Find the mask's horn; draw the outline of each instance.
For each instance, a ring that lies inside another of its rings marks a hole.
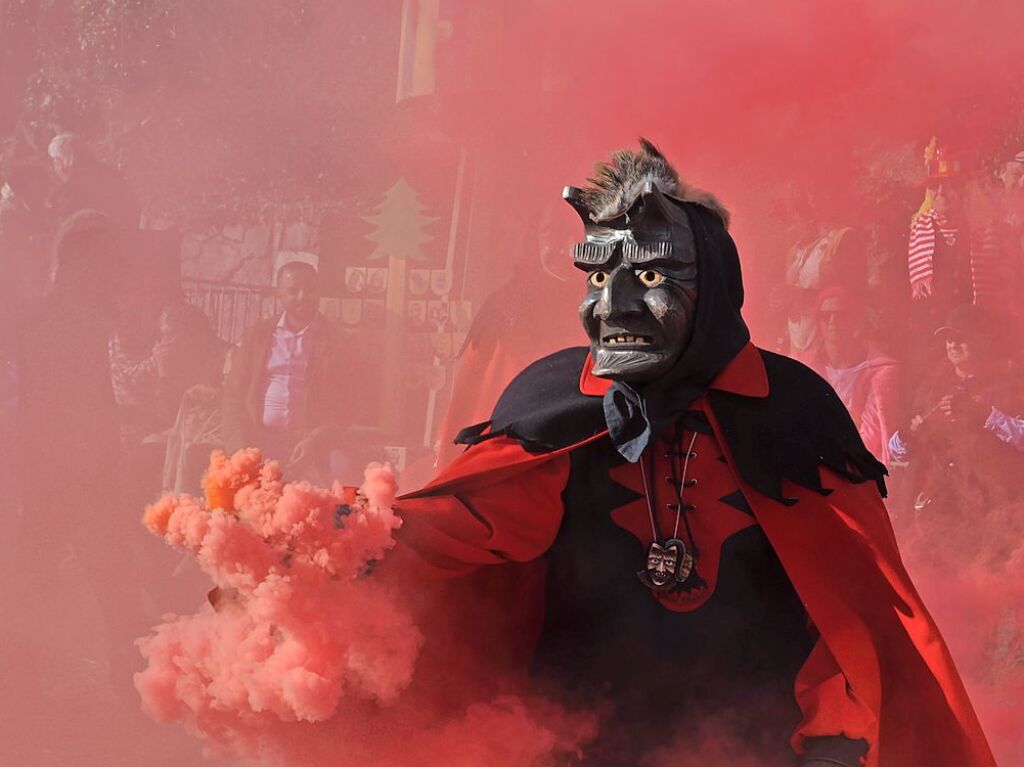
[[[674,222],[686,226],[688,222],[685,213],[673,199],[664,194],[653,182],[647,181],[637,199],[643,201],[645,206],[649,206],[647,215],[654,211],[667,221]]]
[[[582,199],[582,191],[578,188],[570,186],[565,186],[562,193],[563,198],[574,208],[581,219],[585,227],[594,224],[589,210]]]

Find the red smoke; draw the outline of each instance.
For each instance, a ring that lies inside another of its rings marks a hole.
[[[1024,508],[1015,506],[992,511],[982,524],[989,528],[990,550],[978,552],[963,551],[952,540],[933,540],[924,542],[926,549],[916,556],[912,555],[908,563],[924,598],[940,627],[961,672],[999,765],[1013,765],[1024,748],[1024,600],[1024,546],[1019,530],[1024,522]],[[933,565],[935,552],[942,552],[944,561],[958,563],[953,567]]]
[[[176,617],[162,624],[140,645],[149,667],[135,678],[148,712],[161,721],[177,719],[206,734],[230,732],[234,723],[257,725],[261,720],[318,722],[332,717],[344,696],[390,704],[409,683],[421,640],[420,634],[376,580],[360,578],[393,544],[390,531],[401,524],[391,511],[395,485],[389,469],[367,468],[364,506],[346,506],[339,487],[330,493],[304,484],[284,484],[277,463],[263,464],[258,450],[239,452],[230,461],[218,452],[207,479],[212,508],[189,496],[164,498],[146,511],[146,526],[171,544],[193,554],[218,591],[197,615]]]
[[[883,221],[894,231],[892,249],[905,246],[903,227],[920,201],[920,151],[934,133],[958,147],[970,168],[1003,151],[1008,136],[1024,137],[1021,42],[1024,37],[1024,3],[941,0],[834,2],[807,0],[693,2],[688,0],[446,0],[439,4],[435,92],[395,103],[404,7],[415,2],[234,0],[218,4],[49,2],[0,3],[0,131],[16,145],[37,131],[37,155],[57,128],[82,131],[105,160],[120,164],[150,216],[189,231],[270,218],[278,208],[329,205],[338,216],[322,247],[344,265],[362,263],[373,248],[364,218],[400,176],[408,179],[429,204],[431,267],[442,265],[449,244],[461,265],[462,298],[479,305],[494,288],[532,262],[540,212],[564,184],[581,182],[595,160],[643,135],[658,143],[684,176],[718,194],[731,209],[747,282],[748,314],[756,342],[771,340],[764,309],[797,218],[857,226]],[[10,729],[0,740],[0,762],[23,764],[187,763],[189,748],[115,699],[102,657],[119,648],[94,603],[111,585],[83,578],[68,544],[95,512],[133,521],[139,513],[88,492],[52,511],[53,523],[4,540],[5,691],[0,716]],[[998,754],[1009,765],[1020,755],[1022,555],[997,565],[968,558],[959,569],[936,571],[912,561],[915,577],[952,646]],[[424,732],[445,720],[446,732],[485,733],[522,746],[523,761],[585,727],[509,699],[449,716],[395,708],[395,721],[353,716],[351,729],[293,721],[276,730],[270,752],[310,753],[310,765],[333,760],[339,737],[369,765],[373,746],[392,747],[406,735],[402,717],[425,738],[406,741],[428,753],[460,743],[467,750],[444,758],[487,763],[461,736],[438,740]],[[152,607],[188,614],[209,584],[143,541],[144,534],[126,524],[88,544],[111,557],[138,547],[143,554],[121,577],[141,591],[163,581],[165,592],[145,593]],[[162,717],[198,723],[214,699],[174,689],[166,672],[177,641],[184,656],[195,657],[187,637],[202,637],[229,614],[206,609],[195,618],[168,622],[147,648],[155,668],[140,677],[148,702]],[[298,719],[323,718],[344,691],[319,690],[312,704],[273,685],[259,706]],[[183,502],[179,543],[209,524],[255,566],[267,552],[262,541],[231,539],[230,524]],[[149,16],[109,39],[89,35],[94,26],[143,6]],[[458,157],[468,153],[460,221],[448,243]],[[380,387],[380,379],[355,367],[338,396]],[[40,549],[53,552],[55,586],[24,578],[37,569]],[[407,644],[403,672],[370,687],[390,700],[412,670]],[[569,303],[547,307],[565,334],[577,333],[575,308]],[[333,509],[333,496],[312,493],[292,509]],[[67,67],[98,51],[109,52],[107,67]],[[217,582],[235,586],[243,574],[211,567]],[[31,106],[47,120],[20,119],[28,88]],[[93,13],[84,25],[71,18],[73,6]],[[36,36],[21,32],[25,18],[41,26]],[[126,681],[130,670],[113,663],[111,676]],[[712,753],[736,755],[711,736]],[[250,730],[239,739],[248,750],[258,739]],[[302,21],[289,27],[292,8],[302,6]],[[305,658],[292,657],[289,669],[307,669]],[[224,696],[241,701],[242,691],[224,688]],[[224,724],[204,719],[220,735]]]
[[[550,704],[505,696],[441,717],[431,690],[398,701],[411,682],[423,637],[391,586],[369,573],[394,544],[390,532],[401,524],[391,510],[396,488],[391,467],[369,466],[358,495],[337,486],[330,492],[302,483],[286,485],[276,462],[264,463],[258,449],[227,456],[215,452],[206,479],[207,499],[166,497],[146,511],[145,526],[172,545],[193,554],[216,587],[207,605],[194,615],[170,616],[139,644],[148,666],[134,678],[146,712],[159,722],[178,722],[203,739],[210,754],[281,761],[284,765],[356,765],[368,762],[476,767],[481,764],[530,767],[557,753],[571,752],[594,731],[590,716],[568,714]],[[446,658],[449,683],[458,687],[460,658]]]
[[[230,458],[215,453],[205,481],[207,500],[166,497],[146,511],[145,526],[171,544],[194,555],[217,589],[198,614],[169,617],[139,644],[148,667],[135,678],[146,712],[160,722],[178,722],[203,740],[210,755],[276,760],[282,764],[340,767],[372,762],[406,765],[536,767],[575,753],[597,734],[599,711],[571,713],[543,700],[507,694],[473,702],[477,686],[466,671],[475,667],[489,671],[487,660],[501,655],[496,646],[473,647],[475,662],[443,642],[435,645],[430,662],[442,670],[410,689],[423,637],[413,622],[416,613],[444,632],[455,626],[426,588],[418,595],[393,591],[393,579],[365,575],[394,546],[391,531],[401,523],[391,510],[396,488],[390,467],[369,466],[359,494],[336,485],[329,493],[304,483],[286,484],[276,463],[264,463],[258,450],[247,450]],[[1019,616],[1024,604],[1024,545],[999,540],[1002,532],[1020,524],[1020,509],[1011,506],[989,516],[991,546],[968,555],[946,540],[912,540],[910,563],[957,659],[998,758],[1009,760],[1024,744],[1019,718],[1024,695],[1024,639]],[[693,767],[711,764],[764,765],[756,745],[737,741],[729,732],[703,730],[699,737],[658,747],[637,744],[638,764],[661,764],[668,758]],[[950,560],[961,562],[953,578],[944,563]],[[422,603],[409,611],[409,600]]]

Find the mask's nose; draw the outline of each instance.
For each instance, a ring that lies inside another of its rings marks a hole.
[[[643,295],[644,289],[632,268],[626,265],[620,265],[611,272],[607,284],[603,287],[599,300],[594,309],[594,314],[599,320],[606,321],[642,313],[644,309]]]

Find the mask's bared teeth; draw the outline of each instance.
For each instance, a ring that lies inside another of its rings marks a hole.
[[[618,334],[613,336],[609,336],[604,339],[603,343],[608,346],[621,345],[638,345],[647,346],[651,344],[651,339],[647,336],[627,334]]]

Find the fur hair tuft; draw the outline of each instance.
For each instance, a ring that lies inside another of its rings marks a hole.
[[[689,184],[680,178],[676,170],[653,143],[641,136],[639,152],[629,149],[617,150],[608,162],[601,162],[596,165],[593,175],[582,189],[582,200],[596,221],[614,216],[639,195],[645,185],[650,181],[662,193],[680,200],[700,205],[710,210],[720,218],[724,226],[729,226],[729,213],[722,203],[712,194]]]

